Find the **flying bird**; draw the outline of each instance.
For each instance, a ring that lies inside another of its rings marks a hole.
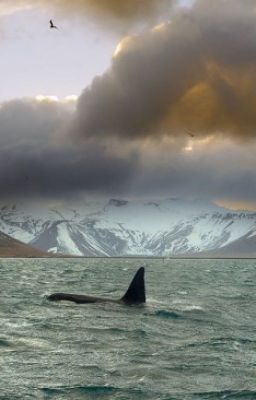
[[[54,24],[52,19],[49,21],[50,25],[50,29],[57,29],[59,28],[55,25]]]
[[[196,137],[195,136],[195,134],[188,130],[186,130],[186,133],[192,138]]]

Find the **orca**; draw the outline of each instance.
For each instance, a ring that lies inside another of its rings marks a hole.
[[[126,305],[137,305],[142,304],[146,302],[145,288],[144,277],[144,267],[142,267],[137,270],[124,296],[119,299],[114,299],[83,295],[78,294],[66,293],[54,293],[48,296],[47,295],[47,299],[51,301],[62,301],[60,300],[70,301],[78,304],[97,303],[102,303],[107,302],[118,303]]]

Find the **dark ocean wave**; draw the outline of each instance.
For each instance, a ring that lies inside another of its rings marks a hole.
[[[227,390],[223,391],[216,391],[200,393],[194,393],[192,397],[193,400],[199,399],[208,400],[255,400],[256,398],[256,390],[242,390],[238,391],[230,390]]]
[[[55,388],[47,387],[40,389],[44,396],[44,399],[58,398],[61,395],[73,396],[68,398],[75,399],[87,395],[86,399],[95,399],[95,396],[102,396],[99,398],[106,399],[127,399],[144,398],[144,391],[140,389],[135,389],[123,388],[111,386],[100,386],[83,385],[79,386],[72,386],[74,387],[64,386]],[[78,396],[80,397],[73,397]]]
[[[0,348],[10,347],[12,346],[10,342],[8,340],[4,339],[0,339]]]
[[[182,318],[182,315],[177,313],[177,312],[165,310],[163,309],[161,309],[154,312],[154,314],[155,316],[168,319],[177,319]]]
[[[199,341],[191,343],[186,344],[186,347],[190,347],[213,346],[224,346],[229,343],[234,344],[243,345],[250,344],[255,345],[256,343],[256,339],[254,340],[241,338],[227,337],[217,337],[215,338],[210,338],[209,340],[205,341]]]

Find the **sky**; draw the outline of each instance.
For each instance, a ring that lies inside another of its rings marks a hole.
[[[256,111],[256,5],[254,0],[221,0],[214,2],[207,0],[132,0],[128,1],[110,0],[93,1],[89,0],[1,0],[0,5],[0,181],[2,201],[15,201],[19,199],[54,199],[75,201],[86,196],[154,199],[171,197],[207,199],[228,207],[256,210]],[[50,29],[48,20],[52,18],[59,29]]]

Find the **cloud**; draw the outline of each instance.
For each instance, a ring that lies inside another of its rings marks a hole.
[[[162,22],[154,28],[139,35],[128,35],[118,45],[109,70],[101,76],[96,77],[90,86],[84,90],[77,103],[77,110],[70,109],[69,101],[60,102],[50,97],[41,97],[36,100],[26,99],[5,103],[0,106],[0,181],[2,196],[10,197],[29,196],[76,196],[81,192],[129,196],[161,197],[171,195],[185,197],[228,198],[255,201],[256,197],[255,159],[256,93],[255,65],[256,59],[256,20],[255,1],[245,0],[220,0],[214,3],[209,0],[197,0],[191,9],[177,10],[170,22]],[[136,23],[141,17],[127,17],[128,24]],[[187,132],[193,132],[196,136],[192,139]],[[62,6],[69,3],[65,2],[54,2]]]
[[[217,138],[208,140],[188,141],[193,151],[185,151],[186,145],[181,151],[173,147],[172,143],[167,140],[160,144],[156,145],[152,143],[146,151],[146,147],[140,148],[140,167],[133,179],[131,188],[130,189],[131,193],[149,198],[165,197],[172,196],[184,198],[204,198],[216,200],[221,199],[255,202],[256,198],[256,161],[255,157],[256,143],[245,144],[241,147],[240,144],[229,139]]]
[[[158,20],[160,18],[168,17],[170,13],[175,0],[131,0],[127,1],[123,0],[72,0],[74,1],[66,0],[2,0],[0,7],[0,15],[2,14],[11,13],[24,8],[41,7],[45,7],[65,16],[71,17],[72,15],[79,16],[83,16],[89,20],[101,25],[106,26],[112,30],[117,28],[123,32],[135,25],[143,23],[151,23]]]
[[[2,0],[0,6],[0,16],[11,14],[12,14],[20,10],[27,8],[29,8],[32,3],[22,0]]]
[[[121,191],[124,186],[129,184],[129,180],[136,167],[136,160],[133,155],[129,154],[124,158],[113,152],[109,153],[104,145],[96,141],[87,141],[84,145],[72,143],[71,139],[65,134],[65,126],[69,124],[72,114],[69,110],[69,106],[66,102],[60,103],[48,98],[39,101],[30,99],[17,100],[5,103],[0,108],[0,175],[1,197],[44,196],[54,197],[59,195],[72,196],[82,191],[90,191],[111,193],[117,191]]]
[[[67,101],[60,102],[51,96],[39,96],[39,99],[22,99],[4,103],[0,108],[0,173],[1,199],[37,198],[72,199],[84,194],[98,196],[147,197],[154,198],[171,196],[242,200],[255,201],[256,195],[256,163],[255,159],[256,143],[241,146],[230,139],[218,138],[192,139],[188,137],[179,140],[173,137],[165,137],[157,141],[145,138],[135,140],[104,137],[87,138],[82,142],[70,133],[69,127],[74,116],[73,109]]]
[[[160,24],[150,31],[137,36],[125,37],[118,46],[110,68],[104,75],[95,78],[90,87],[85,89],[78,102],[76,130],[81,137],[97,136],[101,137],[112,136],[134,139],[145,137],[160,137],[164,135],[177,135],[190,129],[200,136],[215,134],[231,135],[239,139],[254,138],[256,125],[256,81],[255,74],[256,52],[256,11],[255,2],[238,0],[220,0],[214,3],[210,0],[199,0],[189,9],[178,10],[169,23]]]
[[[71,3],[69,0],[64,0],[62,1],[51,1],[47,3],[53,4],[57,7],[59,7],[66,12],[78,11],[80,13],[89,14],[93,19],[100,20],[101,22],[108,21],[125,25],[138,22],[157,20],[159,16],[163,16],[170,13],[173,2],[172,0],[131,0],[127,1],[113,0],[103,0],[99,1],[89,0],[76,0]]]

